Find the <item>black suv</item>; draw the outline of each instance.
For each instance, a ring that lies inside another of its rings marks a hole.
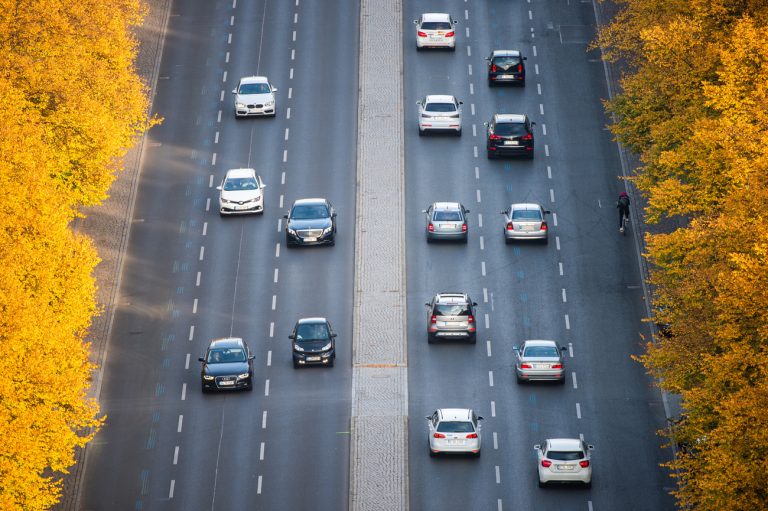
[[[520,52],[516,50],[495,50],[484,60],[488,61],[488,85],[493,86],[497,84],[506,83],[516,84],[521,86],[525,86],[525,68],[524,61],[528,59],[522,56]]]
[[[336,230],[336,213],[331,203],[323,198],[309,198],[295,201],[289,213],[283,216],[287,221],[285,226],[287,247],[301,245],[318,245],[323,244],[334,245]]]
[[[428,311],[428,342],[432,343],[438,338],[464,338],[474,345],[476,341],[476,326],[474,309],[477,305],[466,293],[447,292],[436,294],[431,301],[425,304]]]
[[[535,125],[525,114],[495,114],[490,123],[485,123],[487,130],[487,159],[493,159],[499,156],[523,156],[533,160],[534,154],[534,137],[532,129]]]
[[[289,337],[292,341],[293,363],[294,368],[312,364],[323,365],[333,367],[335,358],[335,339],[337,334],[333,330],[329,322],[325,318],[316,317],[299,319]]]

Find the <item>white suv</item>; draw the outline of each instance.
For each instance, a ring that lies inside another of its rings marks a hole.
[[[472,409],[445,408],[437,410],[427,417],[430,455],[434,456],[440,453],[469,453],[479,456],[481,448],[480,422],[484,417],[477,416]]]
[[[458,23],[449,14],[443,13],[423,13],[419,19],[413,20],[416,27],[416,45],[417,51],[427,47],[436,48],[447,48],[454,52],[456,39],[454,26]]]
[[[542,487],[551,482],[575,482],[582,483],[587,487],[591,487],[592,477],[592,468],[590,452],[594,447],[579,439],[555,438],[546,440],[544,444],[534,446],[537,455],[538,467],[538,486]]]

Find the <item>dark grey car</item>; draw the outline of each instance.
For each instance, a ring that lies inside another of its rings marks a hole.
[[[285,220],[286,242],[288,247],[300,245],[320,245],[324,244],[335,245],[336,223],[336,213],[334,208],[328,200],[323,198],[309,198],[295,201],[289,213],[284,215]]]
[[[204,356],[197,359],[202,362],[201,373],[201,385],[203,393],[213,390],[244,389],[249,391],[253,390],[253,357],[246,343],[240,338],[212,339]]]
[[[464,207],[461,203],[455,202],[435,202],[426,210],[421,211],[425,214],[426,224],[426,232],[427,242],[431,242],[435,240],[454,240],[466,243],[468,239],[468,232],[467,215],[470,211]]]
[[[431,302],[426,302],[427,311],[428,342],[433,343],[437,338],[450,339],[466,339],[473,345],[476,341],[476,325],[474,308],[478,305],[465,293],[439,293],[434,296]]]
[[[327,319],[320,317],[313,317],[299,319],[289,337],[292,341],[293,361],[294,368],[313,364],[333,367],[335,359],[335,341],[336,335]]]

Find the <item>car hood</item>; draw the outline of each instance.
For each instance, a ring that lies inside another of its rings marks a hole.
[[[262,104],[267,102],[273,99],[274,97],[272,93],[266,93],[264,94],[236,94],[235,97],[236,102],[244,103],[249,104]]]
[[[332,223],[330,218],[321,218],[317,219],[298,220],[290,219],[288,223],[288,227],[294,230],[315,229],[323,229],[331,227]]]
[[[233,375],[242,374],[249,372],[249,364],[246,362],[234,362],[230,363],[204,364],[203,369],[204,374],[215,376]]]
[[[261,193],[261,189],[257,189],[253,190],[237,190],[231,191],[221,190],[221,198],[231,201],[246,201],[256,199],[260,197]]]

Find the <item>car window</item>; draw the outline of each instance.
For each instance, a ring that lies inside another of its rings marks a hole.
[[[447,211],[443,210],[441,211],[435,211],[433,217],[433,221],[462,221],[461,213],[458,211]]]
[[[426,21],[421,23],[421,29],[426,30],[448,30],[452,28],[451,22],[428,22]]]
[[[492,63],[503,70],[509,69],[521,63],[520,57],[514,56],[502,56],[493,58]]]
[[[207,358],[207,362],[212,364],[221,363],[244,362],[246,359],[245,351],[240,348],[221,348],[210,350]]]
[[[556,347],[546,346],[529,346],[524,349],[523,357],[559,357],[559,353]]]
[[[521,210],[514,210],[512,213],[512,220],[541,220],[541,214],[539,210],[525,210],[519,209]]]
[[[435,304],[434,314],[440,316],[469,316],[470,314],[469,307],[465,304]]]
[[[299,205],[294,207],[290,215],[292,219],[301,220],[309,219],[328,218],[330,215],[327,206],[320,204],[322,205]]]
[[[438,424],[437,430],[438,432],[451,433],[470,433],[475,431],[473,424],[469,421],[443,421]]]
[[[265,83],[254,83],[252,84],[244,84],[240,85],[239,90],[239,94],[243,95],[258,94],[263,94],[271,92],[270,86]]]
[[[305,340],[309,339],[320,340],[326,340],[330,338],[329,332],[327,326],[322,323],[313,324],[299,324],[296,330],[296,340]]]
[[[494,133],[498,135],[505,136],[514,136],[525,135],[528,131],[524,123],[515,123],[503,122],[501,123],[496,123],[494,127]]]
[[[456,112],[457,108],[456,104],[452,103],[444,103],[430,102],[425,107],[425,111],[432,112]]]
[[[546,457],[553,460],[566,461],[573,461],[583,459],[584,455],[583,451],[553,451],[551,450],[546,453]]]
[[[253,178],[250,177],[246,178],[230,178],[226,179],[223,186],[223,190],[228,191],[253,190],[258,189],[258,182]]]

